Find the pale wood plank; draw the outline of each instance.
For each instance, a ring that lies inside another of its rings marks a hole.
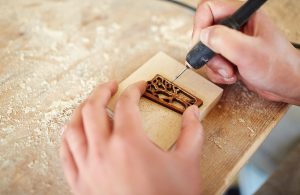
[[[61,132],[60,128],[68,121],[72,112],[87,96],[97,84],[112,79],[123,80],[157,52],[162,50],[183,64],[191,36],[193,21],[193,13],[180,7],[156,0],[111,0],[107,1],[89,0],[83,1],[79,0],[67,1],[11,0],[0,4],[0,178],[0,194],[70,194],[69,190],[63,178],[57,151],[60,143]],[[238,171],[284,114],[288,105],[264,101],[245,89],[243,85],[239,83],[225,88],[224,94],[218,105],[203,120],[205,131],[205,143],[201,166],[203,177],[203,194],[213,194],[222,192],[229,184]],[[300,5],[298,0],[271,0],[263,7],[291,40],[300,42],[300,30],[298,26]],[[186,0],[196,5],[198,1]]]

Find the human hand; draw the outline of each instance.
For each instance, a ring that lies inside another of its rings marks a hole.
[[[61,159],[64,172],[68,183],[75,194],[87,194],[91,195],[100,194],[120,194],[124,195],[157,194],[200,194],[200,156],[203,139],[203,134],[202,127],[198,119],[198,108],[195,106],[190,107],[183,113],[181,134],[174,150],[167,152],[161,150],[156,146],[150,142],[143,130],[138,105],[139,99],[144,92],[146,87],[146,82],[140,82],[129,87],[121,96],[116,105],[113,121],[107,114],[106,107],[110,99],[115,93],[117,89],[117,85],[114,81],[99,86],[85,102],[80,107],[76,109],[69,123],[66,127],[62,141],[61,152]]]
[[[200,40],[215,52],[219,54],[209,61],[206,67],[207,76],[214,82],[222,84],[233,84],[240,78],[249,89],[255,91],[262,96],[270,100],[279,101],[300,105],[300,54],[289,42],[268,17],[260,11],[256,12],[250,19],[241,32],[219,25],[210,26],[233,13],[242,5],[240,3],[226,2],[218,0],[205,1],[200,2],[195,16],[193,36],[193,42],[194,44]]]

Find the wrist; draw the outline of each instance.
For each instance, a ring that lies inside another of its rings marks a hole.
[[[290,79],[292,80],[292,85],[294,93],[292,93],[293,97],[292,98],[292,102],[290,102],[291,104],[300,105],[300,50],[293,48],[293,51],[292,51],[294,55],[292,56],[295,56],[291,62],[292,63],[292,67],[294,67],[295,73],[295,77]]]

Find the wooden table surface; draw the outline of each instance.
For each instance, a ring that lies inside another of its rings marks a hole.
[[[8,1],[0,0],[0,179],[0,194],[69,194],[69,189],[64,180],[58,157],[58,150],[63,124],[68,121],[74,108],[86,97],[97,84],[112,79],[122,80],[156,53],[161,50],[183,63],[191,37],[193,13],[180,7],[165,2],[154,0],[84,0],[44,1],[38,0]],[[224,87],[225,91],[221,101],[203,121],[205,129],[205,143],[201,166],[203,177],[203,194],[221,193],[231,182],[242,166],[258,147],[287,110],[287,104],[265,101],[246,89],[240,82],[232,86]],[[299,15],[300,6],[298,0],[274,0],[267,3],[265,9],[287,36],[291,40],[300,42]],[[188,2],[195,5],[197,1],[189,0]]]

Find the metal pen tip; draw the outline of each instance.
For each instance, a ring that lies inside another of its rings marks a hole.
[[[185,69],[182,70],[175,78],[172,82],[176,81],[187,69],[189,69],[188,65],[187,67],[186,65]]]

